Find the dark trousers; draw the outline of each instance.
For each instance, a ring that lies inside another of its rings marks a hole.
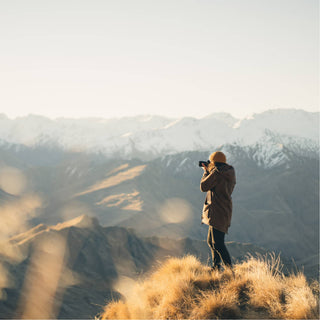
[[[222,260],[226,267],[227,266],[232,267],[231,258],[227,249],[224,242],[225,234],[225,233],[213,228],[214,227],[210,226],[209,225],[207,242],[211,250],[212,254],[212,259],[213,267],[219,269],[220,269]]]

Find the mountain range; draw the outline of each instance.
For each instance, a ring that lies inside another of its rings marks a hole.
[[[243,146],[251,146],[258,143],[262,145],[272,136],[272,141],[276,148],[284,144],[295,144],[302,145],[311,150],[317,150],[319,139],[319,113],[293,109],[277,109],[271,110],[242,119],[237,119],[226,113],[214,113],[206,117],[199,119],[189,117],[185,118],[174,119],[157,116],[142,116],[114,119],[91,118],[87,119],[70,119],[60,118],[53,120],[41,116],[33,115],[11,119],[7,118],[4,114],[0,115],[0,143],[30,146],[57,146],[67,150],[101,153],[109,157],[116,157],[124,159],[138,158],[148,160],[164,155],[185,151],[195,151],[208,150],[226,144],[235,144]]]
[[[231,227],[226,238],[233,256],[238,258],[254,247],[262,251],[276,251],[290,259],[310,278],[319,277],[319,115],[301,110],[272,110],[240,120],[226,114],[214,114],[201,119],[190,118],[168,119],[163,117],[145,116],[109,120],[103,119],[61,119],[51,120],[37,115],[12,119],[0,115],[0,202],[1,212],[0,237],[1,249],[10,241],[15,248],[33,248],[29,244],[49,233],[67,236],[67,251],[79,253],[66,264],[73,275],[77,273],[76,266],[83,266],[81,279],[90,279],[96,286],[77,288],[77,276],[69,278],[74,280],[58,300],[62,303],[60,318],[72,315],[92,316],[97,309],[88,305],[95,303],[105,305],[103,300],[117,294],[110,283],[119,277],[113,262],[118,257],[127,257],[128,261],[119,264],[134,266],[129,273],[121,270],[121,276],[132,277],[133,273],[146,272],[159,257],[189,253],[202,257],[207,262],[208,250],[205,243],[207,227],[201,224],[201,210],[205,195],[198,190],[202,171],[198,166],[198,160],[206,160],[212,151],[219,149],[225,153],[228,161],[236,170],[237,183],[233,195],[234,208]],[[20,289],[31,258],[29,249],[20,258],[10,262],[2,252],[1,274],[14,274],[19,280],[15,287]],[[11,299],[1,301],[0,310],[7,310],[8,318],[18,303],[18,290],[9,287],[0,295]],[[73,305],[72,294],[84,295],[80,305]],[[98,284],[106,280],[106,287],[100,288]],[[84,298],[88,289],[92,298]]]

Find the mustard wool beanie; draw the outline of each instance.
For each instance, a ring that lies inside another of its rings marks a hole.
[[[217,152],[212,153],[209,158],[209,159],[211,163],[218,162],[226,163],[226,157],[224,153],[220,151],[215,151]]]

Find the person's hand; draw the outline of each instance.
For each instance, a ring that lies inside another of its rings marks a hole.
[[[207,173],[207,167],[203,164],[202,163],[202,167],[205,173],[206,171]]]

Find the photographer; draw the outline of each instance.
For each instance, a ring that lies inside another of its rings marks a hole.
[[[231,196],[236,182],[235,172],[234,168],[226,163],[226,155],[220,151],[216,151],[209,156],[209,161],[205,162],[203,161],[199,162],[199,166],[202,166],[204,173],[200,183],[200,190],[203,192],[207,192],[202,214],[202,223],[209,225],[208,236],[207,241],[212,253],[212,257],[213,269],[221,270],[221,261],[228,267],[232,267],[231,259],[224,242],[225,235],[230,227],[232,212],[232,200]]]

